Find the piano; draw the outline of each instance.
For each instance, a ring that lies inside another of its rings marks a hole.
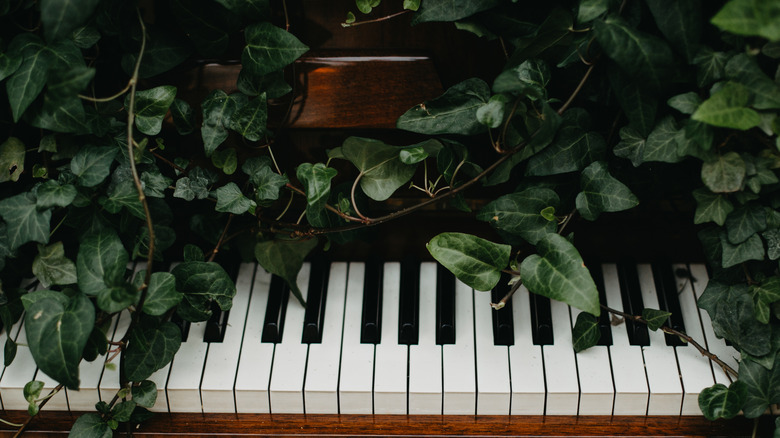
[[[172,363],[151,376],[158,390],[154,417],[131,431],[140,436],[394,435],[597,436],[679,435],[684,436],[751,436],[754,422],[743,418],[712,422],[701,417],[696,397],[703,388],[729,381],[721,369],[691,347],[645,328],[602,315],[600,345],[575,354],[570,332],[579,310],[533,295],[522,287],[503,310],[495,311],[489,306],[506,292],[503,282],[492,292],[473,291],[431,261],[422,244],[434,235],[404,217],[397,226],[408,231],[408,238],[396,240],[397,233],[379,233],[371,244],[359,241],[331,251],[330,260],[313,259],[305,263],[297,282],[309,305],[304,310],[281,281],[251,262],[231,266],[238,290],[231,310],[202,323],[182,324],[183,342]],[[468,76],[494,77],[500,67],[492,61],[499,48],[442,24],[410,29],[404,18],[343,31],[338,25],[353,2],[325,2],[290,0],[291,25],[314,50],[296,63],[291,73],[297,85],[293,101],[277,101],[274,110],[283,115],[292,106],[275,150],[283,163],[285,154],[322,161],[325,148],[337,146],[348,135],[381,136],[398,145],[416,136],[391,130],[398,115]],[[638,315],[643,307],[670,309],[675,315],[671,323],[702,342],[735,369],[738,353],[713,334],[707,313],[697,308],[696,303],[709,278],[696,244],[690,218],[673,222],[675,204],[661,200],[652,218],[663,217],[641,243],[619,238],[603,239],[628,213],[615,214],[598,225],[582,224],[574,227],[605,304]],[[96,400],[110,401],[118,388],[118,372],[110,353],[80,366],[81,390],[61,390],[31,422],[26,436],[63,436],[81,413],[93,411]],[[41,380],[48,391],[57,384],[37,368],[28,350],[21,347],[12,366],[0,368],[0,398],[3,419],[17,424],[25,421],[27,404],[21,392],[28,380]],[[177,73],[191,96],[203,96],[212,88],[233,89],[240,65],[204,62]],[[449,231],[464,230],[457,213],[433,207],[427,213]],[[111,320],[110,339],[121,339],[130,322],[124,312]],[[24,345],[25,333],[21,322],[0,334],[0,344],[9,337]],[[465,62],[451,40],[464,44],[483,44],[484,50],[469,51]],[[366,108],[351,103],[370,95],[384,105]],[[333,89],[345,90],[344,84],[355,84],[354,92],[334,97]],[[12,436],[15,428],[0,422],[0,436]],[[669,253],[678,258],[673,262],[651,262]],[[643,260],[626,262],[641,249]],[[488,226],[475,231],[491,237]],[[415,37],[403,40],[401,29]],[[387,208],[403,206],[403,198]],[[770,430],[763,420],[760,431]]]

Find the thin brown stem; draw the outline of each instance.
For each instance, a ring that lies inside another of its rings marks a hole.
[[[497,303],[490,303],[491,307],[495,310],[499,310],[505,307],[505,306],[508,301],[514,294],[519,288],[523,284],[519,280],[514,283],[506,295]]]
[[[574,91],[569,97],[568,99],[558,111],[559,115],[563,113],[572,103],[581,90],[591,74],[595,67],[595,63],[592,63],[588,68],[586,72]]]
[[[344,27],[353,27],[361,25],[375,23],[385,21],[407,13],[411,12],[411,10],[406,9],[399,12],[386,16],[380,17],[375,19],[362,21],[359,22],[347,23],[340,24]]]
[[[38,407],[40,411],[46,404],[50,400],[52,396],[58,392],[63,388],[63,384],[59,384],[43,399]],[[28,416],[24,422],[14,435],[14,438],[20,437],[25,430],[29,425],[29,424],[35,416]]]
[[[123,95],[135,85],[137,81],[137,77],[132,77],[123,89],[111,96],[102,98],[97,98],[89,96],[79,94],[78,97],[84,100],[97,103],[109,102]]]
[[[164,157],[158,153],[154,151],[150,152],[157,158],[176,170],[182,173],[187,173],[186,169],[185,169]]]
[[[214,259],[219,251],[219,249],[224,243],[227,232],[235,215],[231,213],[217,243],[212,251],[208,261],[212,263]]]

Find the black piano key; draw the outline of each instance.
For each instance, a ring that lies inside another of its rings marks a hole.
[[[379,344],[381,341],[381,326],[383,279],[383,269],[381,264],[378,259],[373,259],[365,262],[365,269],[363,287],[363,303],[361,319],[361,343]]]
[[[436,313],[436,342],[438,345],[451,344],[455,344],[455,276],[443,266],[439,264],[437,268],[436,304],[437,308]]]
[[[282,336],[288,298],[290,292],[289,287],[284,280],[280,277],[273,274],[269,290],[268,304],[266,310],[261,341],[271,343],[280,343]]]
[[[398,340],[399,344],[414,345],[418,344],[419,332],[419,328],[418,324],[419,318],[419,262],[415,261],[407,260],[401,263],[400,286],[399,315],[399,331]]]
[[[612,345],[611,327],[610,314],[606,310],[602,309],[598,320],[600,337],[596,345],[607,346]],[[606,295],[601,264],[599,263],[592,262],[587,265],[599,292],[599,303],[606,303]]]
[[[533,293],[529,292],[532,328],[532,336],[534,345],[553,345],[554,341],[550,302],[549,298]]]
[[[307,296],[307,304],[304,317],[304,323],[302,339],[302,343],[322,343],[322,331],[324,320],[326,302],[330,267],[330,263],[322,259],[312,260]]]
[[[181,341],[186,342],[188,335],[190,326],[190,322],[184,320],[175,312],[171,317],[170,321],[176,325],[180,329],[181,333]]]
[[[207,320],[204,335],[204,342],[223,342],[224,337],[230,310],[226,311],[221,310],[216,302],[212,302],[211,308],[212,313],[211,317]]]
[[[494,338],[494,345],[514,345],[514,336],[512,302],[510,298],[502,309],[492,311],[493,332]],[[505,297],[511,288],[508,284],[510,277],[504,274],[498,283],[491,292],[491,303],[497,303]]]
[[[659,310],[663,310],[671,313],[666,324],[670,327],[684,333],[685,329],[678,294],[677,284],[672,267],[670,263],[653,263],[652,268],[653,276],[659,303]],[[679,337],[669,334],[665,334],[665,338],[667,346],[682,346],[687,345]]]
[[[617,265],[621,296],[623,304],[623,311],[631,315],[640,315],[644,306],[641,294],[641,286],[640,286],[636,264],[632,263],[618,263]],[[625,321],[630,344],[634,345],[649,346],[649,337],[647,328],[645,325],[628,320]]]

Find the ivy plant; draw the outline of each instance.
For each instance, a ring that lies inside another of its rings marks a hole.
[[[356,0],[357,13],[346,11],[345,28],[406,16],[415,27],[444,21],[504,49],[503,70],[491,81],[470,77],[401,114],[396,128],[424,135],[425,142],[397,145],[370,138],[350,137],[320,162],[277,163],[267,102],[293,94],[282,72],[309,48],[274,18],[268,0],[131,2],[115,0],[58,1],[0,0],[0,248],[0,321],[5,332],[23,322],[28,345],[17,345],[10,335],[4,347],[4,365],[10,365],[19,348],[28,348],[39,368],[67,389],[79,389],[79,364],[108,353],[120,370],[120,392],[74,422],[73,436],[107,436],[122,423],[147,419],[157,388],[148,378],[171,361],[181,344],[181,330],[173,321],[205,322],[215,310],[228,311],[236,290],[228,256],[248,258],[285,280],[302,302],[295,280],[304,261],[316,251],[356,238],[355,230],[378,225],[445,200],[466,210],[474,189],[489,187],[494,197],[470,216],[493,227],[501,240],[445,231],[426,244],[430,255],[476,291],[492,290],[506,273],[512,277],[510,295],[493,305],[499,310],[519,286],[585,311],[574,328],[575,349],[582,350],[597,343],[596,318],[605,309],[568,226],[573,220],[594,221],[611,213],[632,209],[642,201],[630,176],[658,163],[698,174],[695,184],[679,186],[695,205],[694,220],[713,275],[698,305],[709,314],[715,334],[728,340],[740,354],[738,371],[723,365],[735,381],[729,386],[718,384],[702,392],[698,402],[706,418],[757,417],[780,400],[780,145],[780,9],[775,2],[750,0],[575,0],[532,3],[506,0],[404,0],[392,16],[370,17],[380,0]],[[227,56],[238,46],[241,68],[234,94],[215,89],[198,101],[183,98],[175,74],[196,60]],[[376,214],[371,207],[410,190],[421,192],[428,198],[404,210]],[[664,324],[669,314],[649,308],[641,315],[622,315],[696,342]],[[24,390],[31,416],[45,405],[41,382],[32,381]],[[123,338],[109,343],[107,326],[122,314],[132,320]],[[165,141],[172,133],[185,141]]]

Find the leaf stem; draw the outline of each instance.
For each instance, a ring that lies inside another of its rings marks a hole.
[[[208,261],[212,263],[214,259],[219,251],[220,246],[224,243],[227,232],[235,215],[231,212],[224,228],[216,245],[212,251]]]
[[[131,78],[123,89],[111,96],[102,98],[96,98],[84,95],[79,94],[78,97],[85,100],[98,103],[109,102],[121,96],[136,85],[137,80],[137,76],[131,77]]]
[[[47,397],[43,399],[38,407],[39,411],[43,408],[53,395],[60,391],[64,387],[63,384],[59,384],[51,391]],[[29,424],[36,415],[31,415],[33,416],[28,416],[24,422],[16,432],[13,437],[14,438],[21,437],[22,434],[29,425]]]
[[[561,108],[557,111],[559,115],[563,113],[572,103],[575,98],[581,90],[594,69],[596,64],[595,63],[591,63],[583,77],[575,89]]]
[[[375,19],[362,21],[358,22],[348,23],[341,23],[341,27],[353,27],[366,24],[375,23],[391,19],[409,12],[411,12],[411,10],[406,9],[399,12],[386,16],[380,17]]]

